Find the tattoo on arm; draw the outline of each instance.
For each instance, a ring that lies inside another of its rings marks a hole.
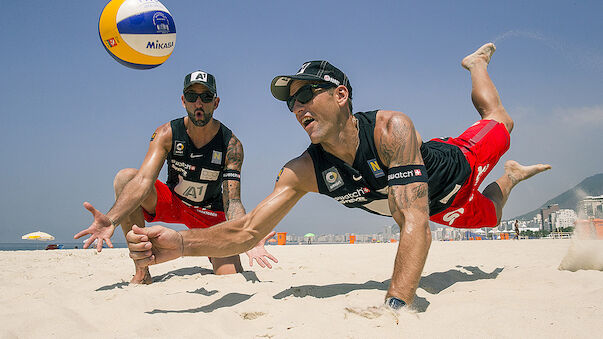
[[[396,159],[408,159],[410,154],[404,154],[407,150],[412,152],[412,145],[406,145],[407,141],[412,139],[414,133],[411,134],[413,128],[399,119],[390,119],[387,124],[386,128],[388,132],[386,136],[382,137],[379,147],[380,147],[380,152],[383,158],[383,162],[391,166],[391,162]]]
[[[420,183],[415,183],[402,186],[391,186],[389,189],[388,199],[390,208],[392,215],[396,213],[401,213],[403,209],[407,209],[412,206],[415,208],[419,207],[423,213],[429,214],[428,205],[426,204],[414,204],[416,200],[427,197],[428,189],[427,183]]]
[[[241,171],[244,155],[242,143],[233,135],[230,140],[227,147],[225,164],[226,168]]]
[[[240,183],[239,181],[231,180],[225,180],[223,183],[223,196],[224,208],[227,220],[235,219],[243,216],[246,212],[241,200]],[[242,144],[233,134],[227,146],[225,168],[234,170],[241,171],[244,156]]]

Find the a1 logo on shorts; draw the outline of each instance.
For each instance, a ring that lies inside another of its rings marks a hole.
[[[322,172],[322,175],[329,192],[331,192],[344,185],[343,179],[341,177],[336,167],[332,167]]]
[[[176,155],[182,155],[184,154],[185,146],[186,143],[184,141],[180,141],[176,140],[175,142],[174,140],[173,154]]]

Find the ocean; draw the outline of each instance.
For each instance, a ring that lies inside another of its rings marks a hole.
[[[48,242],[38,242],[30,241],[32,242],[8,243],[0,243],[0,251],[9,251],[32,250],[45,250],[48,244],[52,244],[63,245],[63,249],[76,249],[74,248],[82,249],[84,243],[80,242],[68,242],[64,243]],[[127,243],[113,243],[114,248],[127,248]]]

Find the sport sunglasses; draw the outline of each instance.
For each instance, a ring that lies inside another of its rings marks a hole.
[[[197,98],[200,98],[203,103],[210,103],[214,98],[215,96],[216,95],[208,91],[202,93],[188,92],[184,92],[184,97],[187,102],[192,102],[190,103],[196,102]]]
[[[287,100],[287,106],[292,113],[296,100],[302,104],[306,104],[314,98],[315,94],[314,89],[324,89],[333,87],[337,87],[331,83],[319,83],[317,84],[308,84],[301,87],[294,95],[290,96]]]

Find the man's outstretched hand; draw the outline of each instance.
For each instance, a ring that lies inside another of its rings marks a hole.
[[[83,236],[88,234],[92,235],[85,241],[83,248],[88,248],[96,239],[97,241],[96,245],[98,253],[102,251],[103,241],[106,242],[109,247],[113,248],[113,246],[110,239],[114,232],[115,228],[107,216],[96,209],[88,202],[84,202],[83,205],[86,209],[92,213],[94,219],[92,224],[89,227],[74,235],[74,239],[78,239]]]
[[[264,246],[265,242],[269,239],[273,237],[276,233],[274,230],[265,237],[252,249],[246,252],[249,259],[249,265],[253,267],[253,260],[255,259],[262,268],[267,267],[271,269],[272,267],[268,259],[272,260],[273,262],[278,263],[278,260],[267,251]]]
[[[130,253],[130,257],[134,260],[137,267],[143,267],[169,261],[183,256],[183,242],[182,237],[177,231],[160,226],[155,226],[143,228],[134,225],[131,231],[127,233],[126,238]]]

